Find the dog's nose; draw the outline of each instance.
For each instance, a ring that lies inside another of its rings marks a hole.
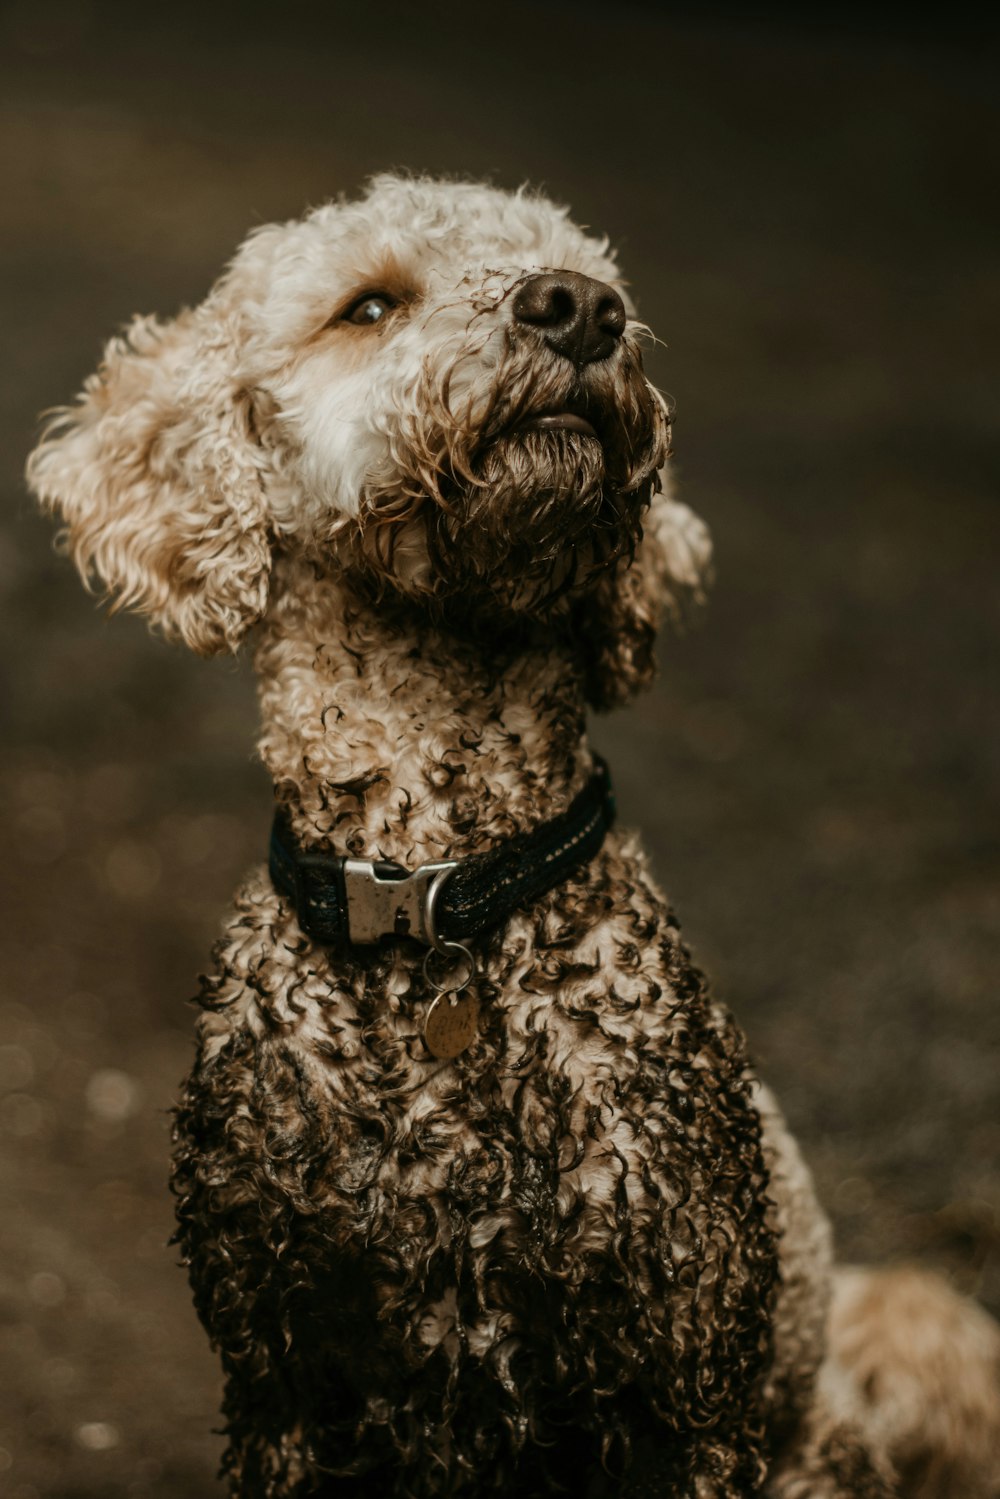
[[[532,275],[521,284],[511,306],[515,323],[537,328],[550,348],[579,365],[604,359],[613,353],[626,326],[626,311],[620,295],[608,284],[582,274],[566,270]]]

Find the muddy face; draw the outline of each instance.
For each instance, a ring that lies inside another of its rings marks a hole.
[[[316,263],[307,304],[292,313],[283,302],[280,264],[263,310],[263,325],[293,350],[277,374],[260,382],[261,429],[277,453],[270,499],[281,529],[298,535],[387,589],[430,600],[464,599],[523,612],[572,594],[633,550],[668,447],[669,425],[664,402],[644,378],[639,340],[643,329],[628,313],[618,272],[605,247],[570,224],[562,212],[546,202],[478,189],[471,225],[443,236],[410,220],[405,199],[384,201],[391,255],[373,252],[339,210],[325,225],[329,243],[311,246]],[[302,229],[316,239],[325,228],[320,215]]]
[[[426,389],[425,410],[433,414],[422,443],[401,451],[397,475],[366,495],[357,539],[368,564],[400,586],[446,599],[460,593],[520,610],[540,607],[581,590],[622,556],[631,556],[669,439],[664,406],[646,382],[635,337],[621,337],[607,357],[579,365],[514,327],[504,328],[504,348],[481,408],[452,413],[446,405],[447,377]]]

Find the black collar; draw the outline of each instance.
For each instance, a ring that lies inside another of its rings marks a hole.
[[[333,946],[373,943],[388,937],[412,937],[434,948],[471,939],[506,922],[515,911],[567,879],[572,872],[595,857],[616,814],[608,766],[595,755],[595,770],[584,788],[564,812],[530,832],[512,837],[487,853],[455,861],[440,861],[409,871],[395,863],[304,852],[297,846],[282,808],[275,815],[270,844],[269,869],[276,890],[293,902],[303,931],[317,943]]]

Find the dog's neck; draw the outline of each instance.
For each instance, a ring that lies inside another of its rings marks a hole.
[[[374,603],[331,575],[321,576],[304,561],[284,558],[279,564],[274,601],[257,652],[263,724],[260,751],[300,842],[359,857],[392,859],[410,867],[434,859],[479,853],[564,811],[591,771],[582,685],[569,648],[559,646],[551,632],[522,633],[517,639],[466,635]]]

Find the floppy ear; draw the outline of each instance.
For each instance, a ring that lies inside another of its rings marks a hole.
[[[711,578],[711,540],[706,526],[689,508],[662,492],[653,497],[644,525],[644,534],[631,564],[609,573],[583,602],[579,611],[578,634],[585,652],[585,689],[588,703],[600,710],[620,705],[653,680],[656,668],[654,645],[657,630],[665,616],[679,627],[691,605],[702,603]]]
[[[28,462],[27,480],[44,507],[65,517],[68,548],[89,588],[95,578],[103,583],[114,605],[147,613],[168,636],[179,638],[203,655],[234,648],[266,606],[270,558],[261,474],[266,458],[253,436],[249,399],[237,376],[237,328],[209,301],[168,324],[138,317],[123,336],[108,343],[100,370],[88,380],[76,405],[58,412]]]

